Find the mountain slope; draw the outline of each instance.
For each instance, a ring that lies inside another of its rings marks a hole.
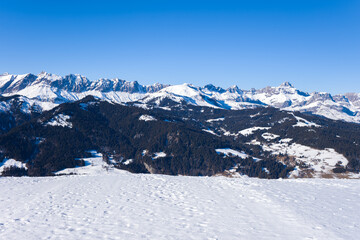
[[[282,111],[271,107],[240,110],[225,110],[220,108],[200,107],[185,103],[172,105],[171,112],[165,107],[155,107],[149,103],[139,108],[135,102],[122,105],[87,97],[79,101],[62,104],[55,108],[32,118],[0,135],[0,162],[4,164],[15,161],[26,164],[26,171],[22,173],[34,176],[52,175],[61,170],[86,165],[85,159],[91,155],[89,151],[97,151],[103,155],[103,160],[112,166],[137,173],[157,173],[175,175],[207,175],[240,173],[253,177],[269,178],[290,177],[357,177],[360,167],[360,151],[358,147],[360,140],[360,124],[341,122],[311,115]],[[8,175],[20,174],[16,169],[7,169],[2,173]]]

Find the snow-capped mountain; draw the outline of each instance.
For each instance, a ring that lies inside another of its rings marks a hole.
[[[328,93],[319,92],[307,93],[294,88],[288,81],[277,87],[268,87],[260,89],[242,90],[236,85],[226,89],[209,84],[203,87],[199,87],[188,84],[177,85],[171,86],[157,83],[153,85],[142,85],[135,81],[131,82],[116,78],[114,79],[101,79],[92,81],[82,75],[74,74],[67,75],[63,77],[44,72],[37,75],[32,74],[16,75],[7,74],[0,75],[0,94],[4,96],[20,95],[28,98],[28,102],[32,105],[40,106],[44,110],[48,110],[62,103],[67,102],[75,101],[91,95],[101,99],[117,103],[131,102],[136,101],[142,103],[150,104],[163,107],[169,104],[169,99],[171,102],[180,103],[185,102],[192,105],[235,110],[269,106],[289,111],[297,111],[315,114],[336,120],[360,123],[360,93],[349,93],[342,95],[332,95]]]
[[[38,75],[29,74],[19,75],[11,75],[6,73],[0,76],[0,94],[4,96],[21,95],[26,97],[34,102],[45,110],[49,110],[58,105],[65,102],[74,101],[78,100],[90,95],[95,96],[102,99],[119,103],[132,101],[140,99],[147,93],[155,92],[167,86],[162,84],[157,84],[146,86],[141,85],[137,82],[130,82],[116,78],[117,79],[100,79],[96,81],[91,81],[87,78],[81,75],[76,74],[72,74],[62,77],[49,73],[43,72]]]

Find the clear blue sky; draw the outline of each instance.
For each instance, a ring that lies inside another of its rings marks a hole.
[[[307,91],[325,91],[333,93],[360,92],[360,0],[290,0],[198,1],[194,0],[142,1],[72,1],[62,0],[34,1],[0,0],[0,71],[18,74],[31,72],[37,74],[43,70],[61,75],[72,73],[80,73],[92,79],[103,77],[111,78],[118,77],[131,81],[136,80],[143,84],[159,83],[178,84],[186,82],[201,85],[212,83],[219,86],[227,87],[235,84],[244,89],[259,88],[270,85],[274,86],[286,81],[292,82],[295,87]]]

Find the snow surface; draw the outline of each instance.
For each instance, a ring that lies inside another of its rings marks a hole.
[[[215,119],[210,119],[206,120],[206,122],[210,122],[223,121],[226,119],[224,118],[219,118]]]
[[[281,136],[274,134],[266,132],[267,133],[263,133],[262,136],[264,139],[268,140],[272,140],[277,138]]]
[[[59,115],[54,116],[50,121],[45,124],[45,125],[56,126],[67,127],[72,128],[72,123],[67,121],[70,119],[70,116],[62,114],[57,114]]]
[[[158,120],[154,117],[149,115],[143,115],[139,117],[139,120],[146,121],[156,121]]]
[[[221,149],[215,149],[215,151],[219,154],[223,154],[225,155],[224,158],[227,157],[232,156],[230,155],[241,157],[239,158],[245,159],[251,156],[249,156],[249,155],[244,152],[239,152],[239,151],[228,148],[225,148]],[[253,157],[253,160],[256,161],[261,161],[261,159]],[[238,165],[237,167],[236,165],[234,169],[237,169]]]
[[[296,116],[293,114],[292,114],[296,119],[298,122],[294,125],[292,126],[295,127],[321,127],[321,126],[313,122],[311,122],[303,118]]]
[[[271,128],[272,127],[252,127],[250,128],[249,128],[238,131],[238,133],[233,133],[223,128],[219,128],[225,133],[222,133],[226,136],[232,136],[236,137],[240,134],[244,136],[248,136],[254,134],[255,131],[263,130],[267,130]]]
[[[107,171],[112,167],[107,164],[107,163],[103,161],[102,154],[97,152],[97,151],[92,150],[88,152],[90,152],[92,156],[88,158],[83,158],[81,159],[85,161],[85,166],[78,167],[74,168],[69,168],[59,171],[55,172],[55,175],[63,175],[76,174],[80,175],[99,174],[105,172],[103,171]]]
[[[214,130],[206,129],[201,129],[204,131],[219,137],[221,137],[213,131]]]
[[[165,152],[156,152],[155,154],[154,152],[154,157],[151,158],[154,160],[160,158],[166,157],[167,156]]]
[[[232,156],[237,156],[244,159],[248,157],[249,157],[246,153],[237,151],[238,150],[234,150],[229,148],[226,148],[222,149],[215,149],[215,150],[219,155],[220,153],[226,155],[223,157],[234,155]]]
[[[172,100],[176,102],[180,102],[184,101],[191,105],[212,107],[215,108],[219,108],[219,107],[210,102],[205,99],[211,97],[211,96],[201,90],[201,88],[194,86],[190,84],[184,83],[185,84],[170,86],[166,87],[157,92],[147,94],[145,98],[144,97],[145,102],[155,101],[158,106],[162,100],[167,98]]]
[[[255,131],[262,130],[266,130],[271,128],[269,127],[252,127],[250,128],[249,128],[239,131],[239,134],[241,134],[245,136],[247,136],[252,135]]]
[[[128,159],[123,162],[122,163],[123,165],[127,165],[133,162],[133,159]]]
[[[360,233],[360,185],[358,180],[340,179],[317,179],[267,180],[251,178],[197,177],[133,174],[123,171],[116,170],[100,174],[33,178],[25,177],[18,178],[12,177],[0,178],[0,212],[0,239],[25,239],[29,240],[48,239],[226,239],[357,239]]]
[[[10,111],[11,106],[10,105],[10,104],[4,101],[2,102],[0,102],[0,112],[6,112]]]

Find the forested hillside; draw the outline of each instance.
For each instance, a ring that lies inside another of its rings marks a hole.
[[[195,106],[184,103],[180,104],[164,99],[161,106],[153,107],[151,102],[145,105],[137,103],[117,104],[99,100],[91,96],[77,102],[65,103],[47,112],[20,115],[12,120],[10,126],[4,119],[1,123],[4,129],[0,137],[1,161],[4,163],[10,159],[19,163],[15,166],[3,168],[3,175],[19,175],[40,176],[53,175],[59,170],[85,165],[83,158],[89,157],[89,151],[93,150],[102,153],[104,160],[115,167],[137,173],[156,173],[174,175],[210,176],[217,174],[232,174],[236,172],[253,177],[270,178],[289,177],[295,168],[298,177],[322,176],[320,174],[346,174],[359,172],[360,140],[360,125],[336,121],[317,116],[283,111],[271,107],[242,110],[226,110]],[[295,149],[307,148],[303,157]],[[316,153],[314,157],[305,155],[310,152]],[[289,148],[289,152],[283,152],[279,149]]]

